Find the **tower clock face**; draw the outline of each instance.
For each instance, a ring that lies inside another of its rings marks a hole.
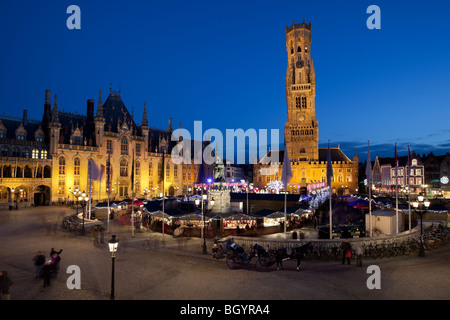
[[[304,121],[305,119],[304,115],[300,115],[298,119],[300,120],[298,121]]]
[[[296,67],[298,68],[302,68],[303,66],[303,61],[300,60],[296,62]]]

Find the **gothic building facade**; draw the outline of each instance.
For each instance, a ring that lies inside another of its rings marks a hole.
[[[64,112],[59,109],[56,94],[52,104],[50,91],[46,89],[42,121],[28,120],[26,109],[22,120],[0,115],[0,202],[5,205],[13,203],[39,205],[63,202],[76,201],[83,192],[94,201],[103,201],[109,197],[113,200],[131,198],[133,194],[137,198],[186,194],[193,191],[200,165],[192,163],[174,163],[171,153],[172,149],[182,138],[173,139],[172,119],[169,119],[167,130],[148,127],[147,107],[145,101],[141,124],[137,125],[124,103],[120,93],[111,90],[104,104],[100,90],[96,110],[94,99],[87,100],[86,114]],[[98,170],[98,177],[90,179],[88,172],[89,163]],[[108,160],[110,164],[110,180],[107,179]],[[211,175],[212,168],[207,166],[205,170]]]

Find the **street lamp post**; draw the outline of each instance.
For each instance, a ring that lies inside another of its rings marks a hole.
[[[85,212],[83,207],[82,210],[82,218],[83,216],[82,223],[82,233],[84,236],[85,232]],[[85,196],[87,200],[86,193],[83,191],[81,195],[81,197],[79,197],[79,200],[85,200]]]
[[[114,288],[114,282],[115,262],[115,253],[117,250],[119,241],[116,239],[116,235],[112,235],[112,239],[109,240],[109,249],[111,253],[112,263],[111,283],[111,289],[110,300],[114,300],[115,299]]]
[[[430,205],[430,201],[429,201],[422,195],[417,196],[417,201],[414,201],[413,204],[415,211],[420,216],[421,232],[421,238],[419,252],[419,256],[424,258],[425,254],[424,242],[423,225],[423,215],[427,212],[428,208]]]
[[[201,209],[203,225],[202,227],[203,247],[202,245],[203,249],[202,253],[207,255],[207,249],[205,231],[205,212],[210,212],[212,209],[213,204],[214,206],[214,200],[209,200],[208,197],[208,189],[206,196],[203,192],[205,187],[204,187],[202,183],[201,188],[201,200],[197,199],[196,198],[195,203],[198,207],[200,204],[200,200],[201,202]],[[207,209],[204,208],[204,204],[205,200],[208,200],[208,205]],[[211,182],[209,178],[207,182]],[[211,209],[210,207],[211,204]]]

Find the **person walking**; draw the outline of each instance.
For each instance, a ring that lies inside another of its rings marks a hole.
[[[52,247],[50,254],[51,263],[52,271],[53,272],[56,274],[58,272],[61,259],[60,254],[61,254],[63,249],[60,249],[60,251],[55,251],[54,247],[53,249]]]
[[[357,243],[356,245],[355,252],[357,259],[357,265],[360,267],[362,267],[362,259],[364,251],[364,250],[360,243]]]
[[[94,245],[98,245],[99,243],[100,231],[98,227],[99,226],[95,226],[93,230],[92,229],[93,240]]]
[[[51,260],[47,260],[44,265],[41,271],[41,277],[43,280],[43,288],[50,286],[50,281],[53,269],[53,266]]]
[[[40,273],[45,262],[45,257],[42,253],[41,251],[38,251],[32,260],[34,262],[35,268],[35,279],[39,279],[40,277]]]
[[[1,300],[10,300],[10,290],[9,292],[10,287],[13,283],[9,277],[7,271],[0,271],[0,284]]]
[[[348,263],[350,266],[351,250],[351,245],[348,240],[349,239],[345,239],[343,243],[342,241],[341,248],[343,253],[342,264],[346,264],[345,263],[346,258]]]

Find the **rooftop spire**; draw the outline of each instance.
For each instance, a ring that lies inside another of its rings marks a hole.
[[[54,100],[54,106],[52,112],[52,122],[54,123],[58,123],[59,121],[59,114],[57,106],[57,95],[55,95]]]
[[[96,117],[99,118],[103,118],[103,106],[101,94],[101,88],[99,91],[99,97],[98,101],[97,112]]]
[[[144,101],[144,108],[142,122],[142,126],[148,127],[147,111],[146,110],[146,101]]]

